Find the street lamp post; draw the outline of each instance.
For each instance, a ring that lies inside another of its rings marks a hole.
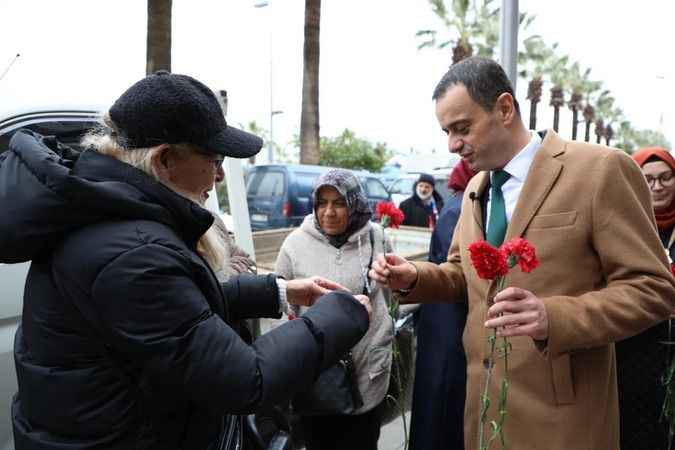
[[[268,144],[268,163],[274,163],[274,143],[273,126],[274,116],[283,112],[280,110],[274,110],[273,83],[274,82],[273,73],[273,50],[272,27],[271,12],[270,10],[269,31],[269,66],[270,80],[269,78],[270,101],[269,128],[270,132]],[[254,5],[255,8],[270,7],[270,2],[267,0],[255,0]]]

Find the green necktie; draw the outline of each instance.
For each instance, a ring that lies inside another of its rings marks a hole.
[[[507,225],[507,221],[504,197],[501,189],[504,183],[510,178],[510,174],[502,170],[493,171],[490,195],[490,213],[486,238],[489,243],[494,246],[498,246],[502,244],[506,233]]]

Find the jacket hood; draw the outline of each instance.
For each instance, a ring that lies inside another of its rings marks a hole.
[[[66,234],[84,226],[105,221],[128,220],[150,220],[163,223],[174,229],[189,245],[193,245],[213,223],[213,217],[210,212],[172,191],[143,172],[113,158],[90,150],[80,153],[57,142],[54,137],[45,137],[27,130],[20,130],[11,139],[8,150],[0,155],[0,263],[11,263],[27,261],[58,244]]]

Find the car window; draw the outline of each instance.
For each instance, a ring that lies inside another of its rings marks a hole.
[[[284,173],[277,171],[258,170],[251,173],[247,185],[247,194],[252,196],[265,197],[279,197],[284,195]]]
[[[318,173],[314,173],[296,172],[295,175],[297,182],[296,186],[297,192],[297,197],[311,197],[312,192],[313,190],[314,184],[319,175]]]
[[[365,178],[365,186],[368,197],[384,198],[388,198],[389,194],[386,189],[384,185],[378,180],[374,178]]]
[[[392,194],[398,194],[411,195],[414,183],[415,183],[416,179],[412,178],[401,178],[393,183],[389,191]]]
[[[82,137],[86,132],[98,125],[95,121],[74,121],[64,120],[62,121],[50,121],[34,123],[29,124],[24,127],[20,126],[16,128],[12,127],[12,131],[0,135],[0,153],[4,152],[8,148],[10,139],[16,131],[22,127],[27,128],[44,136],[56,136],[61,143],[79,150],[83,150],[79,144]]]

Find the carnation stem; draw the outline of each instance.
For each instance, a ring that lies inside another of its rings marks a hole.
[[[486,379],[483,394],[481,398],[479,438],[479,450],[488,450],[492,442],[499,436],[503,448],[506,448],[506,443],[503,431],[503,427],[506,416],[506,403],[508,391],[508,353],[510,349],[510,345],[506,337],[502,337],[502,344],[501,349],[504,362],[504,376],[500,388],[500,394],[498,408],[498,420],[492,422],[493,430],[491,437],[486,442],[485,431],[485,427],[487,422],[488,410],[490,406],[489,392],[492,370],[495,365],[495,351],[497,339],[497,329],[493,327],[492,334],[488,339],[490,346],[490,354],[486,369]],[[503,290],[505,282],[505,277],[498,277],[496,292]]]

